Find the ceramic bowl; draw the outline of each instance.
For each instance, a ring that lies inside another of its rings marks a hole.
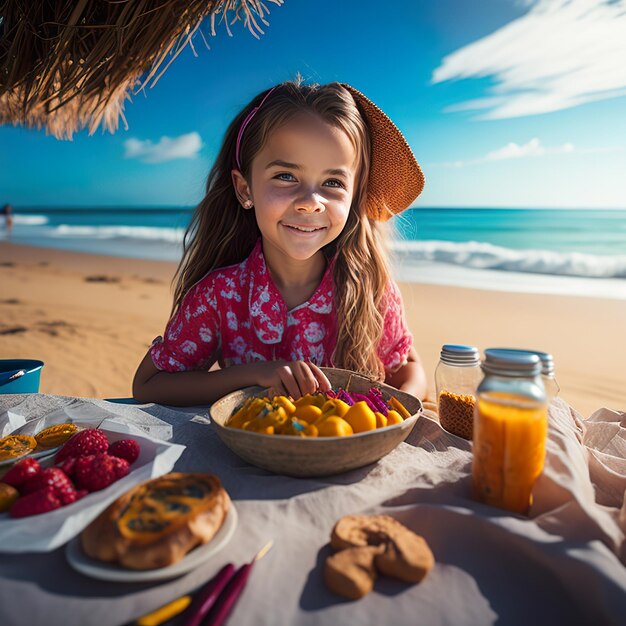
[[[343,437],[318,437],[304,438],[281,435],[267,435],[224,426],[230,415],[250,397],[263,394],[264,389],[260,387],[249,387],[226,395],[211,406],[210,413],[212,424],[223,443],[242,459],[254,465],[278,474],[300,477],[307,477],[333,475],[374,463],[387,454],[407,438],[423,411],[420,400],[411,395],[384,384],[374,383],[369,379],[349,371],[335,368],[322,368],[334,389],[341,387],[350,391],[366,393],[372,385],[378,386],[386,399],[393,394],[407,409],[412,415],[401,423],[387,427]]]

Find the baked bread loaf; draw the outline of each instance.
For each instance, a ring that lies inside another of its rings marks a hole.
[[[107,562],[114,562],[128,569],[145,570],[166,567],[180,560],[195,546],[210,541],[221,527],[230,506],[229,496],[215,475],[200,473],[171,473],[136,486],[116,500],[95,519],[80,535],[83,551],[91,558]]]
[[[390,516],[380,515],[364,516],[345,516],[336,523],[331,535],[331,546],[338,551],[327,559],[324,574],[325,582],[330,590],[340,595],[353,599],[359,598],[371,591],[377,574],[390,576],[411,583],[419,583],[435,565],[434,557],[426,541]]]

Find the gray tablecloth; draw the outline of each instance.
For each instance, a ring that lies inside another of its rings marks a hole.
[[[552,406],[546,468],[534,492],[534,505],[529,519],[478,504],[470,499],[471,444],[443,431],[434,419],[421,418],[407,441],[376,464],[341,475],[320,479],[297,479],[271,474],[243,462],[223,445],[206,419],[206,408],[173,409],[155,405],[123,406],[100,401],[41,395],[0,397],[0,427],[9,407],[33,419],[66,403],[88,402],[136,422],[149,423],[152,416],[172,425],[174,441],[187,445],[174,470],[215,472],[220,476],[240,515],[237,530],[227,548],[200,568],[175,580],[156,583],[113,583],[90,579],[74,571],[66,562],[64,547],[48,554],[0,555],[0,621],[1,625],[120,625],[200,586],[228,562],[244,564],[271,538],[275,547],[255,567],[246,590],[231,616],[231,625],[329,624],[447,624],[455,626],[493,624],[623,624],[626,613],[626,570],[623,565],[626,510],[623,506],[626,481],[626,418],[623,414],[602,410],[583,423],[563,401]],[[426,538],[436,558],[436,567],[421,585],[411,586],[383,578],[376,583],[375,591],[356,603],[343,600],[326,591],[321,577],[332,525],[344,514],[389,513]]]

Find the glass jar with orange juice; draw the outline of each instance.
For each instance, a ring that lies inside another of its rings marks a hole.
[[[547,432],[547,396],[541,377],[542,366],[539,356],[535,354],[495,349],[487,349],[481,367],[485,376],[478,387],[473,436],[473,461],[472,472],[474,497],[487,504],[519,513],[527,513],[531,503],[531,494],[534,483],[543,470]]]

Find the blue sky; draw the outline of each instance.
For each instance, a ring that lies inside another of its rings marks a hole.
[[[230,119],[260,90],[301,73],[308,81],[327,82],[336,80],[352,84],[379,105],[403,131],[426,175],[426,188],[417,206],[626,208],[626,0],[405,0],[385,5],[361,0],[286,0],[281,7],[268,3],[270,24],[258,41],[238,22],[231,38],[221,24],[207,51],[200,36],[194,40],[198,58],[187,47],[154,87],[134,96],[124,109],[129,128],[122,127],[113,135],[99,130],[91,137],[84,131],[63,142],[34,129],[0,126],[0,201],[20,206],[191,206],[201,199],[208,170]]]

